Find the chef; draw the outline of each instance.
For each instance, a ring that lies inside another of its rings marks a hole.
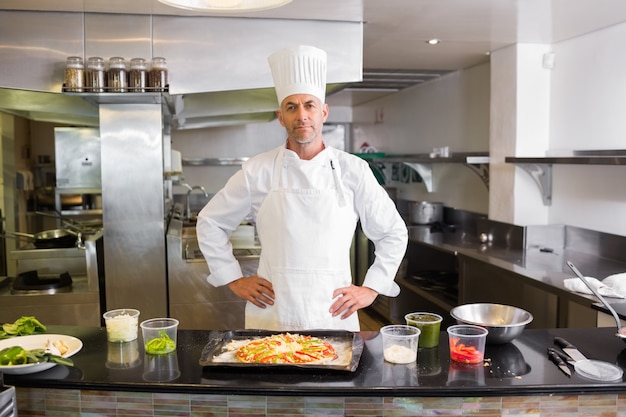
[[[244,163],[241,168],[198,214],[197,231],[199,245],[211,271],[207,281],[214,286],[227,285],[239,297],[246,300],[245,328],[284,331],[312,329],[341,329],[351,331],[359,331],[358,310],[372,304],[378,295],[394,297],[400,293],[394,278],[407,246],[407,228],[386,191],[379,185],[367,163],[360,158],[328,146],[323,140],[322,127],[330,111],[325,101],[327,54],[323,50],[310,46],[297,46],[280,50],[268,58],[280,109],[276,113],[288,136],[284,145],[251,158]],[[241,266],[234,257],[229,237],[246,216],[254,219],[262,249],[257,272],[251,276],[243,276]],[[375,260],[368,270],[361,286],[352,285],[350,262],[350,249],[356,226],[359,219],[365,234],[375,245]]]

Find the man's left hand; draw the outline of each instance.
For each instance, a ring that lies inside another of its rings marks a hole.
[[[341,315],[341,319],[345,319],[349,317],[358,310],[366,307],[372,304],[379,293],[367,287],[351,285],[349,286],[336,289],[333,294],[333,299],[337,298],[329,310],[333,317]]]

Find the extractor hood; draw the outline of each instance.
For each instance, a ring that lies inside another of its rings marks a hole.
[[[49,92],[34,91],[4,88],[0,88],[0,112],[18,116],[29,120],[59,124],[92,127],[98,126],[98,108],[78,97]]]
[[[257,89],[194,93],[178,95],[164,94],[165,122],[173,130],[183,130],[235,125],[272,121],[276,117],[275,110],[278,105],[273,87]],[[4,88],[0,88],[0,111],[9,114],[36,121],[78,126],[98,127],[99,122],[98,104],[100,100],[85,94],[67,94]],[[447,71],[426,71],[364,70],[363,81],[343,84],[332,84],[327,87],[327,100],[340,105],[353,105],[353,101],[344,102],[342,95],[359,93],[362,101],[367,98],[375,99],[387,94],[391,94],[412,86],[433,80],[445,74]]]

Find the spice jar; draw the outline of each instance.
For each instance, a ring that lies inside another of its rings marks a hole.
[[[82,92],[84,87],[84,69],[83,58],[75,56],[71,56],[66,58],[66,66],[64,75],[64,79],[65,91],[72,92]]]
[[[107,80],[107,88],[109,92],[126,92],[128,85],[127,81],[127,77],[126,66],[124,58],[120,57],[111,57],[109,60],[109,66]]]
[[[103,58],[99,57],[90,57],[87,61],[87,65],[85,73],[85,91],[89,92],[100,93],[104,92],[105,86],[105,67]]]
[[[128,76],[128,90],[131,92],[145,92],[147,84],[147,65],[144,58],[133,58],[130,62],[130,68]]]
[[[151,91],[160,92],[167,91],[168,85],[168,75],[167,64],[165,58],[161,57],[154,57],[152,60],[149,78],[149,84]]]

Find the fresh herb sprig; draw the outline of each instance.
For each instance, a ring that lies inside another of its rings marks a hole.
[[[174,351],[176,348],[176,343],[168,335],[164,330],[160,330],[159,333],[160,337],[152,339],[146,343],[145,348],[146,353],[151,354],[165,354]]]

